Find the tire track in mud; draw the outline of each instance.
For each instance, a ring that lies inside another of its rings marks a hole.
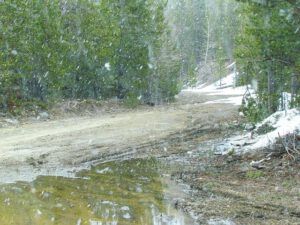
[[[193,147],[196,147],[200,142],[215,139],[223,135],[224,136],[228,128],[222,127],[214,127],[211,125],[203,125],[190,127],[180,131],[173,132],[166,137],[158,140],[147,142],[137,145],[120,149],[119,148],[117,152],[111,153],[108,151],[103,152],[98,155],[93,157],[89,157],[76,163],[84,163],[97,164],[109,161],[123,160],[127,160],[133,158],[139,158],[152,157],[161,158],[168,157],[175,154],[183,153],[189,150]],[[91,148],[101,149],[104,146],[91,146]],[[110,147],[104,147],[106,151]]]
[[[0,150],[0,177],[4,175],[8,178],[0,182],[21,180],[32,170],[36,170],[34,176],[54,173],[56,175],[57,168],[64,168],[79,167],[84,164],[93,164],[107,161],[146,157],[150,156],[157,157],[164,157],[181,152],[188,151],[192,146],[196,146],[200,141],[218,136],[222,128],[215,125],[237,117],[237,108],[229,104],[215,104],[203,106],[201,103],[211,99],[222,98],[198,93],[190,94],[186,97],[184,93],[177,102],[156,107],[137,109],[130,111],[84,117],[79,117],[60,119],[37,123],[28,122],[17,127],[11,127],[0,129]],[[9,176],[9,171],[15,171]]]

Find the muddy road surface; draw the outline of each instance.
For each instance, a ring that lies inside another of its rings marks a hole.
[[[31,224],[69,224],[71,218],[72,224],[101,224],[102,220],[118,221],[122,224],[170,224],[191,225],[195,224],[216,225],[250,225],[255,224],[300,225],[300,188],[299,159],[291,160],[286,157],[271,157],[262,171],[251,167],[251,162],[266,157],[264,152],[239,155],[233,151],[226,155],[215,154],[217,146],[230,136],[240,134],[244,126],[238,114],[238,106],[234,100],[239,96],[228,96],[188,91],[180,94],[174,103],[153,107],[142,106],[132,110],[119,108],[108,112],[103,112],[89,116],[74,116],[64,115],[63,119],[54,119],[43,122],[25,122],[20,125],[0,129],[0,203],[0,213],[7,216],[2,218],[1,224],[24,224],[24,217]],[[57,208],[65,210],[61,215]]]
[[[146,149],[140,146],[151,146],[153,143],[166,141],[169,139],[176,139],[178,135],[187,130],[191,130],[194,125],[201,126],[209,126],[213,127],[221,123],[232,120],[237,117],[237,107],[230,104],[206,104],[206,102],[214,100],[221,100],[230,96],[214,96],[202,93],[186,92],[182,92],[174,103],[166,105],[154,107],[143,107],[136,109],[122,112],[112,113],[102,113],[98,115],[79,117],[73,117],[42,122],[28,122],[14,127],[0,128],[0,178],[0,182],[12,182],[18,180],[32,180],[39,175],[60,175],[61,171],[69,170],[90,161],[102,161],[109,160],[112,156],[120,158],[125,157],[129,154],[134,157],[139,155],[139,151],[143,149],[143,154],[153,154]],[[163,147],[159,149],[166,152],[169,150]],[[159,154],[157,148],[155,154]]]

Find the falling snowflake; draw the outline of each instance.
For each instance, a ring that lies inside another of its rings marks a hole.
[[[110,71],[111,69],[110,63],[108,61],[106,64],[105,62],[104,68],[105,66],[106,70]]]
[[[17,50],[12,50],[11,53],[13,55],[18,55],[18,54]]]

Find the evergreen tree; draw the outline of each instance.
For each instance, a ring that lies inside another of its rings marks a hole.
[[[164,15],[166,3],[162,1],[151,0],[141,1],[137,0],[99,1],[82,0],[74,1],[68,0],[64,1],[58,0],[49,1],[43,0],[9,0],[0,2],[0,80],[1,84],[0,93],[0,108],[12,111],[26,102],[39,101],[46,102],[50,100],[64,98],[70,99],[87,98],[109,98],[117,95],[120,98],[138,98],[150,99],[152,95],[151,91],[155,85],[156,95],[163,99],[169,99],[177,93],[178,73],[176,69],[165,69],[179,62],[176,57],[164,57],[164,62],[160,63],[167,47],[169,55],[177,55],[173,49]],[[152,78],[158,82],[151,82]]]
[[[288,92],[293,93],[293,105],[299,104],[299,54],[300,50],[299,33],[297,29],[298,24],[294,20],[290,13],[289,13],[293,7],[288,1],[266,1],[262,3],[249,2],[242,5],[241,17],[243,17],[243,23],[237,41],[237,48],[235,52],[241,74],[243,75],[242,80],[245,83],[250,83],[252,79],[258,80],[258,90],[259,98],[258,107],[260,111],[266,113],[260,113],[262,117],[277,110],[282,102],[278,101],[282,98],[282,92]]]

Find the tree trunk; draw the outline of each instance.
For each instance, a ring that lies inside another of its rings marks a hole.
[[[291,81],[291,102],[292,104],[296,104],[296,99],[299,89],[300,83],[299,85],[299,80],[300,74],[299,74],[296,72],[292,74]]]
[[[206,46],[205,61],[205,65],[207,64],[208,56],[209,47],[210,41],[210,23],[208,11],[207,2],[206,4],[205,14],[207,21],[207,41]]]
[[[125,2],[124,0],[120,0],[119,2],[120,6],[120,30],[120,37],[119,50],[118,54],[120,55],[119,58],[117,73],[118,73],[117,82],[117,86],[116,90],[117,92],[117,96],[119,99],[123,99],[125,96],[126,92],[124,89],[123,81],[125,73],[124,65],[125,59],[124,60],[125,56],[124,50],[125,52],[125,46],[124,41],[125,43],[124,36],[125,31],[126,33],[125,26],[125,18],[126,16],[124,11],[125,9]]]
[[[268,62],[268,67],[267,71],[268,75],[268,109],[269,113],[272,113],[276,112],[277,108],[275,93],[275,82],[274,78],[273,63],[270,59]]]

